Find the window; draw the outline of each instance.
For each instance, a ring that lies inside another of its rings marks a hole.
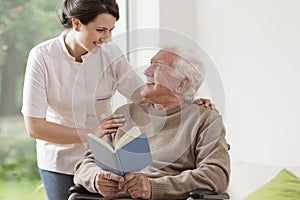
[[[61,4],[62,0],[51,1],[31,0],[25,1],[17,0],[15,1],[1,1],[0,4],[0,95],[0,190],[0,199],[22,199],[25,197],[29,199],[45,199],[44,191],[40,187],[41,183],[36,164],[35,145],[35,141],[28,136],[24,127],[23,117],[20,112],[22,101],[23,80],[28,53],[33,46],[42,41],[57,35],[62,30],[58,18],[59,10],[57,5]]]

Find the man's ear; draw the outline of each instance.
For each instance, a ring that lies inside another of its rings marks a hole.
[[[190,85],[190,81],[188,77],[184,77],[186,78],[182,79],[176,89],[176,93],[181,94],[185,92],[189,86]]]

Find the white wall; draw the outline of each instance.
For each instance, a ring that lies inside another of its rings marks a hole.
[[[160,27],[165,28],[171,29],[178,32],[183,33],[187,36],[191,38],[196,38],[196,31],[194,22],[195,22],[197,18],[197,13],[195,12],[196,4],[197,0],[190,0],[186,1],[180,0],[162,0],[158,3],[160,3],[159,7],[160,11]]]
[[[224,1],[218,0],[203,0],[198,2],[197,10],[198,16],[197,29],[197,38],[207,49],[210,55],[214,60],[223,80],[226,98],[226,111],[225,116],[228,132],[228,136],[232,145],[232,155],[234,160],[265,164],[284,165],[300,165],[300,160],[298,155],[300,151],[300,137],[299,116],[300,106],[299,102],[300,98],[299,88],[300,84],[300,14],[299,9],[300,1],[296,0],[228,0]]]
[[[300,166],[299,152],[300,154],[300,127],[298,126],[300,106],[300,96],[299,92],[300,80],[300,14],[299,10],[300,1],[296,0],[194,0],[187,1],[177,0],[164,0],[159,2],[159,13],[155,13],[156,0],[153,8],[142,5],[136,7],[140,14],[135,17],[135,24],[133,28],[156,27],[157,23],[153,26],[151,19],[156,19],[153,14],[159,14],[159,26],[177,31],[194,39],[205,48],[209,56],[213,59],[223,84],[225,92],[225,106],[218,104],[222,99],[211,99],[222,107],[221,112],[224,118],[228,134],[228,139],[232,147],[231,152],[233,161],[242,161],[254,163],[289,166],[294,165]],[[143,0],[143,4],[152,2]]]

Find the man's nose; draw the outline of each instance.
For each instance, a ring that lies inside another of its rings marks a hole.
[[[152,64],[144,71],[144,75],[149,76],[153,76],[154,72],[154,67]]]

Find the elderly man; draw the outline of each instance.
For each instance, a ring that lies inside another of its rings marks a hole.
[[[92,153],[88,151],[86,155],[75,167],[75,173],[74,182],[83,186],[91,192],[98,192],[104,196],[141,198],[146,199],[185,199],[189,191],[200,188],[221,192],[227,189],[230,173],[230,162],[224,128],[221,116],[215,111],[205,107],[193,104],[194,94],[199,88],[203,80],[203,67],[199,58],[190,51],[180,51],[180,49],[171,48],[160,50],[151,60],[151,64],[144,72],[147,78],[147,82],[143,87],[140,94],[150,102],[142,104],[128,104],[117,109],[116,113],[125,115],[126,121],[123,127],[120,127],[116,134],[103,136],[114,144],[119,140],[121,136],[133,126],[137,126],[147,133],[153,159],[153,163],[141,171],[128,173],[124,177],[102,170],[95,164]]]

